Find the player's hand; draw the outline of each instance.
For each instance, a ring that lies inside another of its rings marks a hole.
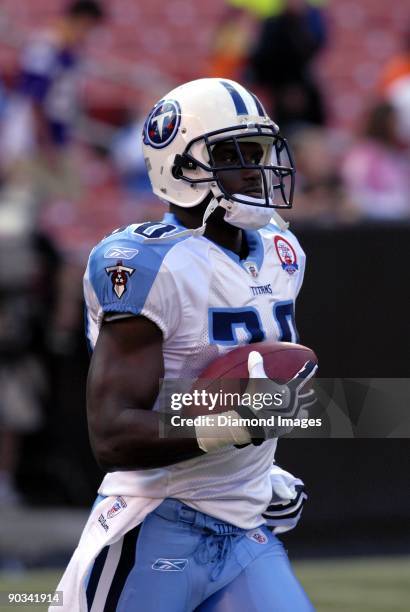
[[[304,505],[308,497],[303,482],[294,478],[294,482],[290,484],[279,476],[271,477],[272,491],[272,497],[266,510],[262,515],[266,521],[266,525],[276,534],[283,533],[292,529],[296,526],[300,519],[302,514]],[[289,475],[285,471],[284,475]]]
[[[251,396],[256,393],[268,393],[272,396],[278,395],[281,399],[280,405],[265,405],[258,407],[241,405],[235,410],[244,418],[260,418],[264,420],[274,416],[276,420],[279,415],[293,419],[306,417],[308,408],[316,402],[315,394],[313,389],[304,390],[307,384],[314,375],[318,367],[313,361],[307,361],[297,373],[286,384],[280,384],[268,377],[264,369],[262,355],[256,351],[252,351],[249,355],[248,360],[249,382],[245,392]],[[293,428],[286,428],[273,425],[264,425],[263,420],[259,426],[249,428],[253,439],[253,444],[259,444],[265,440],[277,437],[289,432]]]

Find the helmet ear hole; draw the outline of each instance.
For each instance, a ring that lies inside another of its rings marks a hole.
[[[183,174],[182,168],[180,166],[174,165],[173,166],[171,172],[173,177],[178,180],[180,180]]]
[[[197,165],[195,161],[185,154],[179,155],[181,154],[177,154],[175,157],[174,162],[174,167],[181,168],[185,168],[191,170],[197,169]]]
[[[174,178],[181,179],[183,175],[183,168],[190,170],[194,170],[198,167],[194,160],[190,158],[184,154],[177,154],[175,157],[173,166],[171,171]]]

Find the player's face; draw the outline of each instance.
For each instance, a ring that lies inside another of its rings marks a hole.
[[[229,194],[240,194],[258,198],[262,197],[262,182],[261,171],[257,169],[247,168],[241,168],[241,169],[222,171],[217,172],[218,177],[224,188]],[[241,164],[236,146],[233,141],[224,141],[215,145],[212,150],[216,166],[224,166],[228,168],[233,166],[237,166]],[[241,153],[246,164],[259,164],[263,156],[263,150],[261,145],[255,142],[242,142],[239,144]]]

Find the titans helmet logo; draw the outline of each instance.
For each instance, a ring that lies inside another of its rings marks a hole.
[[[106,272],[111,278],[113,289],[116,294],[118,298],[121,298],[125,292],[127,287],[126,286],[129,278],[135,271],[135,269],[128,267],[122,266],[123,262],[119,260],[116,265],[111,267],[105,268]]]
[[[171,100],[161,100],[152,110],[148,116],[144,126],[144,131],[143,136],[144,140],[144,144],[149,145],[155,148],[163,148],[170,144],[175,137],[178,131],[181,115],[180,107],[177,101]]]

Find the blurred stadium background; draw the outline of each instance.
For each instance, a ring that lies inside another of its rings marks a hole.
[[[163,205],[151,196],[138,143],[142,117],[162,94],[180,82],[204,76],[222,76],[239,80],[258,93],[288,136],[295,151],[298,185],[295,208],[288,216],[308,255],[308,271],[298,306],[298,327],[302,342],[312,347],[319,356],[322,377],[409,378],[408,267],[410,228],[409,155],[410,143],[410,10],[406,2],[375,0],[212,0],[202,3],[185,0],[101,0],[105,18],[95,22],[78,48],[60,58],[69,78],[59,80],[49,42],[74,39],[65,9],[69,3],[58,0],[1,0],[0,5],[0,503],[0,591],[53,588],[74,547],[102,476],[88,447],[84,395],[88,359],[82,329],[81,279],[90,248],[113,228],[136,221],[158,219],[163,213]],[[285,539],[302,581],[320,611],[408,611],[410,598],[409,494],[410,446],[408,439],[286,440],[280,446],[278,461],[305,479],[311,496],[302,525]],[[49,93],[52,88],[70,135],[56,134]]]

